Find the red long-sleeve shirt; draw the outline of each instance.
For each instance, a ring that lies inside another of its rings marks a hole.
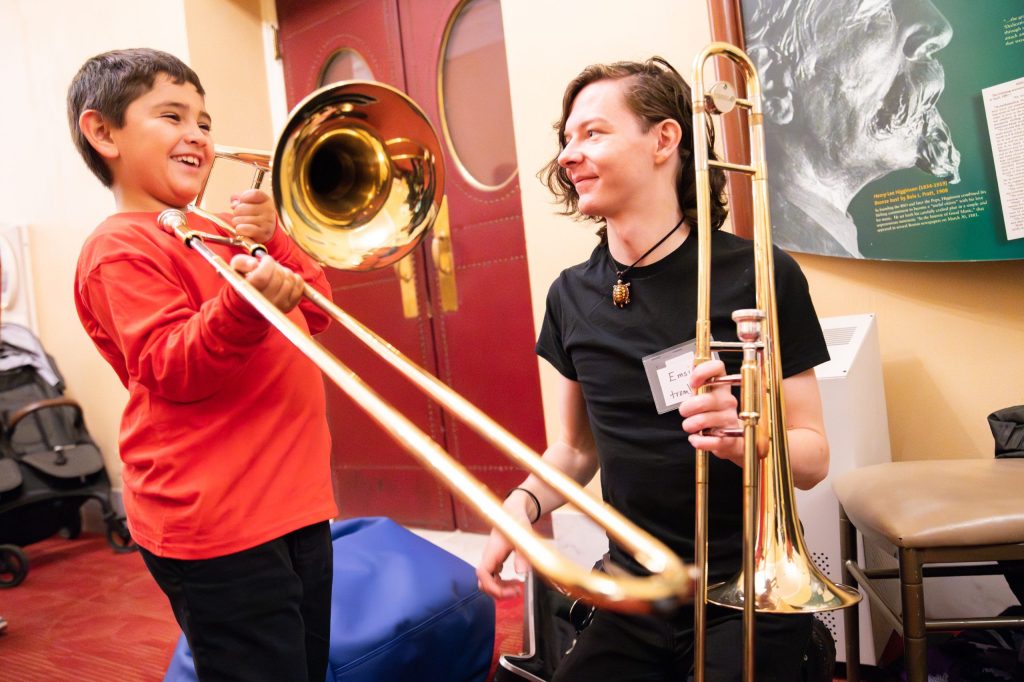
[[[133,539],[156,556],[200,560],[240,551],[337,514],[330,476],[330,437],[326,421],[323,379],[319,369],[220,278],[207,261],[157,226],[156,213],[142,212],[112,215],[89,236],[80,254],[75,281],[75,302],[83,327],[130,392],[118,439],[123,467],[125,509]],[[271,255],[329,297],[330,290],[321,267],[295,246],[279,227],[266,246]],[[313,335],[327,327],[329,316],[304,299],[288,317]],[[189,215],[190,228],[215,233],[217,228],[198,216]],[[209,243],[211,249],[228,260],[238,249]]]

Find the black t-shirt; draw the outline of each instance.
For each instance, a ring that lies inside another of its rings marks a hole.
[[[564,376],[580,383],[598,451],[604,500],[663,542],[686,561],[692,562],[695,508],[695,452],[685,436],[677,410],[658,415],[641,358],[694,339],[697,301],[697,235],[693,232],[675,251],[652,265],[631,269],[626,277],[631,284],[631,303],[620,309],[611,302],[611,291],[617,267],[605,246],[596,247],[588,261],[563,271],[549,290],[545,317],[536,350]],[[805,279],[796,262],[786,253],[776,248],[774,260],[783,377],[792,376],[828,360],[828,353]],[[711,335],[717,341],[736,341],[736,328],[731,316],[733,310],[755,307],[753,242],[716,230],[712,238]],[[729,579],[741,566],[742,528],[742,470],[734,464],[709,455],[709,581]],[[613,542],[610,550],[617,564],[638,568]],[[730,373],[738,371],[740,355],[724,352],[721,357]]]

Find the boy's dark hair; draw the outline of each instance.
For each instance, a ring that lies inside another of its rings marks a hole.
[[[673,119],[681,126],[682,134],[679,146],[680,172],[675,186],[680,207],[689,224],[697,225],[697,200],[693,154],[692,108],[690,87],[676,70],[662,57],[653,57],[643,62],[620,62],[588,66],[568,84],[564,95],[561,118],[555,125],[559,141],[559,153],[566,147],[565,126],[577,96],[586,86],[598,81],[629,79],[624,93],[627,106],[640,119],[645,133],[652,126],[666,119]],[[538,175],[564,206],[563,214],[582,217],[578,209],[579,197],[565,169],[559,166],[557,154]],[[710,169],[711,199],[711,229],[721,228],[728,211],[723,193],[726,180],[724,170]],[[715,159],[713,126],[709,116],[706,120],[710,159]],[[598,234],[605,240],[606,227],[602,224]]]
[[[206,95],[197,74],[178,58],[165,52],[146,48],[138,48],[112,51],[97,55],[87,60],[72,80],[67,94],[67,114],[73,142],[88,166],[106,187],[112,187],[113,176],[103,159],[90,144],[79,126],[79,119],[83,111],[94,109],[117,128],[124,127],[126,109],[135,100],[150,90],[159,74],[166,74],[174,83],[181,84],[187,82],[195,86],[200,95]]]

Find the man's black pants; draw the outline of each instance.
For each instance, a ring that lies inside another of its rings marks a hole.
[[[188,640],[199,679],[204,682],[216,681],[321,682],[325,679],[328,659],[333,561],[330,531],[327,521],[303,528],[256,547],[222,557],[200,560],[181,560],[158,557],[145,550],[140,550],[148,569],[169,600],[176,619]]]
[[[599,609],[570,652],[558,666],[552,682],[685,682],[691,673],[693,662],[693,608],[685,608],[670,620],[649,616],[624,615]],[[760,682],[797,682],[809,643],[813,617],[808,615],[789,615],[779,616],[756,614],[756,678]],[[705,681],[710,682],[738,682],[742,679],[743,657],[742,612],[709,605],[707,613],[707,633],[705,645]]]

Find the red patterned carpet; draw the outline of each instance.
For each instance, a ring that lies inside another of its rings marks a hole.
[[[9,622],[5,633],[0,636],[0,677],[9,682],[69,679],[95,681],[146,681],[161,680],[180,632],[165,599],[149,575],[138,553],[115,554],[101,536],[84,534],[77,540],[54,538],[23,548],[29,559],[29,572],[22,585],[0,591],[0,614]]]
[[[5,682],[37,682],[41,680],[75,680],[79,682],[146,682],[161,681],[180,633],[163,595],[148,574],[138,553],[114,554],[101,536],[84,534],[77,540],[53,538],[24,548],[31,564],[25,583],[10,589],[0,589],[0,615],[9,622],[5,633],[0,635],[0,678]],[[500,653],[519,653],[522,633],[522,600],[511,600],[497,604],[496,644],[495,661]]]

